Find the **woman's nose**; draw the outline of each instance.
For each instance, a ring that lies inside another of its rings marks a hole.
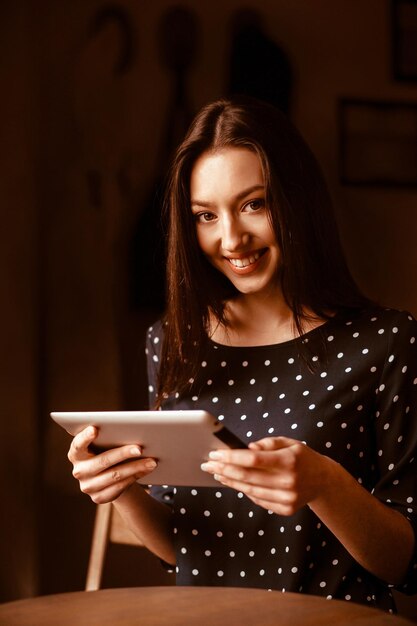
[[[222,222],[222,246],[224,250],[231,252],[238,250],[244,246],[248,238],[248,234],[240,222],[238,218],[232,217],[234,218],[225,218]]]

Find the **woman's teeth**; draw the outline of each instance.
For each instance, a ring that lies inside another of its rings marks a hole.
[[[230,258],[229,260],[231,264],[237,267],[241,268],[246,267],[254,263],[258,260],[260,256],[260,255],[259,251],[248,257],[247,258],[239,259]]]

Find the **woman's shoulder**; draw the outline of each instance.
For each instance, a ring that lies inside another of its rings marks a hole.
[[[147,329],[146,338],[146,342],[145,353],[149,362],[152,361],[157,364],[159,363],[161,355],[164,332],[164,322],[160,319],[154,323]]]
[[[337,316],[339,319],[347,321],[347,323],[361,323],[370,327],[374,327],[382,324],[386,327],[398,327],[395,325],[403,325],[407,326],[417,323],[415,318],[409,311],[390,307],[386,307],[378,305],[369,305],[371,306],[353,311],[343,312]]]
[[[163,340],[164,332],[164,328],[166,324],[161,317],[153,323],[147,330],[146,336],[148,341],[152,341],[156,344]]]
[[[335,323],[341,326],[345,325],[349,336],[349,327],[355,337],[367,337],[371,340],[375,340],[378,338],[385,344],[387,340],[397,342],[409,338],[410,343],[414,343],[417,333],[417,322],[414,316],[408,311],[395,308],[372,305],[360,310],[345,312],[335,316]]]

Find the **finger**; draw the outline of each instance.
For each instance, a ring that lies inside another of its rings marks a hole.
[[[271,449],[265,450],[226,450],[222,449],[209,453],[209,463],[215,462],[237,466],[244,468],[255,468],[273,471],[277,471],[290,468],[293,462],[293,458],[298,452],[299,442],[294,441],[293,445],[289,447],[276,448],[271,445]],[[292,452],[288,453],[289,449]]]
[[[116,485],[121,484],[123,485],[125,481],[131,478],[135,480],[139,479],[151,473],[156,468],[157,464],[154,459],[147,458],[120,464],[115,465],[106,471],[94,476],[88,476],[80,481],[80,488],[84,493],[91,494],[102,491]]]
[[[111,485],[103,490],[96,492],[92,494],[89,494],[93,502],[97,504],[101,504],[111,502],[115,500],[135,482],[136,480],[134,476],[132,476],[116,484]]]
[[[106,451],[96,455],[91,460],[91,467],[93,472],[97,474],[121,463],[127,462],[136,457],[140,457],[142,451],[138,445],[131,445],[127,445],[112,449]]]
[[[80,461],[84,459],[91,458],[92,454],[89,450],[89,447],[96,438],[98,434],[98,429],[93,426],[89,426],[84,429],[74,437],[71,443],[68,454],[68,459],[73,463]]]
[[[255,442],[251,442],[249,445],[249,449],[254,449],[267,451],[278,450],[293,446],[293,445],[301,443],[297,440],[281,436],[279,437],[270,437],[264,438]]]
[[[140,447],[136,445],[128,445],[117,448],[95,455],[90,455],[88,458],[78,462],[74,462],[73,475],[77,480],[83,480],[100,475],[110,468],[129,462],[134,457],[140,457],[141,453]]]
[[[242,484],[261,485],[272,488],[279,487],[280,481],[280,474],[277,472],[271,472],[255,468],[253,469],[240,466],[211,462],[209,462],[202,465],[203,470],[222,479],[226,479],[241,482]]]
[[[219,462],[229,464],[245,467],[255,467],[262,463],[262,461],[259,456],[259,452],[255,450],[243,449],[221,449],[209,452],[209,461]]]
[[[110,485],[122,482],[128,478],[133,477],[136,481],[151,473],[157,466],[155,459],[149,458],[145,459],[139,459],[139,460],[112,466],[110,469],[96,477],[96,484],[100,486],[103,489]]]
[[[294,513],[297,509],[297,497],[295,493],[284,489],[270,488],[259,485],[253,485],[235,480],[229,478],[223,475],[215,475],[216,480],[223,485],[243,493],[250,499],[264,508],[274,510],[278,507],[286,510],[287,515]]]
[[[268,500],[264,500],[249,496],[247,497],[255,504],[267,510],[282,516],[290,516],[295,514],[299,508],[291,504],[286,504],[279,502],[273,502]]]

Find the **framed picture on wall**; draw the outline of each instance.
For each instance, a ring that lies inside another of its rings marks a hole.
[[[376,101],[353,99],[341,99],[338,105],[339,127],[339,170],[341,183],[348,185],[359,185],[417,187],[417,103]]]
[[[417,81],[417,0],[391,0],[392,6],[391,16],[392,18],[392,53],[393,75],[396,80],[409,81]]]

